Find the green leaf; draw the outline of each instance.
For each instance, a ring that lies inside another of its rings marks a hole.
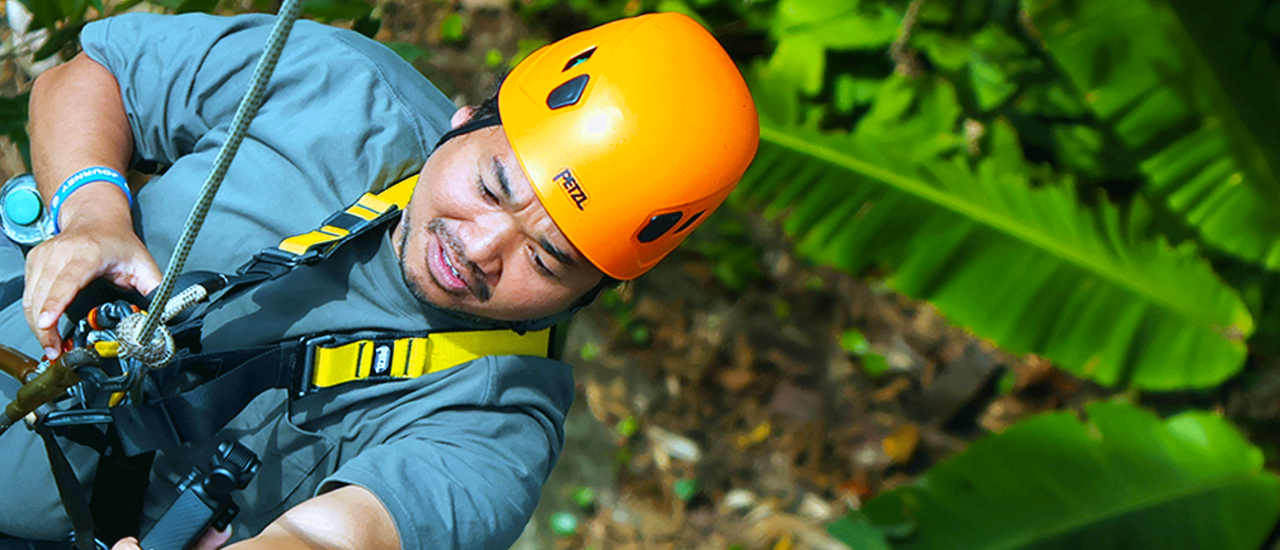
[[[56,23],[63,19],[65,15],[58,0],[20,0],[32,15],[32,21],[27,30],[28,32],[32,32],[41,29],[54,27]]]
[[[429,59],[431,53],[417,45],[404,42],[388,42],[383,44],[392,50],[408,62],[412,63],[420,59]]]
[[[674,482],[673,491],[678,498],[683,501],[688,501],[694,497],[699,489],[699,482],[695,479],[679,479]]]
[[[174,11],[176,14],[191,13],[212,13],[216,10],[219,0],[183,0]]]
[[[460,41],[465,38],[465,20],[460,13],[452,13],[445,18],[440,24],[440,31],[442,40],[449,42],[455,42]]]
[[[857,106],[868,104],[877,96],[882,84],[882,80],[858,78],[843,73],[835,80],[832,101],[832,105],[840,112],[850,112]]]
[[[361,18],[354,21],[352,25],[353,30],[368,38],[375,38],[378,33],[381,29],[381,19],[373,16],[372,12]]]
[[[860,356],[860,362],[863,372],[872,378],[877,378],[889,371],[891,367],[883,355],[871,353]]]
[[[845,351],[856,356],[864,356],[871,352],[870,344],[863,333],[857,329],[852,328],[844,331],[840,340],[840,344]]]
[[[1266,52],[1267,45],[1254,36],[1253,10],[1237,3],[1222,4],[1174,0],[1171,5],[1160,0],[1081,0],[1067,3],[1054,0],[1026,0],[1027,11],[1044,40],[1045,47],[1072,82],[1084,104],[1111,129],[1136,156],[1149,183],[1141,192],[1168,206],[1196,228],[1205,243],[1271,269],[1280,271],[1280,137],[1273,130],[1280,125],[1280,111],[1270,91],[1280,87],[1280,69]]]
[[[369,16],[373,9],[373,5],[365,0],[304,0],[302,6],[302,12],[323,21],[348,20],[359,20]]]
[[[1203,412],[1186,413],[1165,421],[1128,405],[1098,403],[1088,408],[1089,421],[1082,423],[1069,413],[1051,413],[1019,422],[1004,433],[972,444],[969,449],[926,473],[916,481],[873,498],[861,509],[873,526],[882,521],[898,524],[904,516],[915,521],[916,527],[907,537],[892,540],[894,549],[967,550],[1065,549],[1128,550],[1133,548],[1243,550],[1256,550],[1280,517],[1280,479],[1263,469],[1263,455],[1222,419]]]
[[[920,90],[908,97],[884,96],[852,136],[830,135],[762,119],[761,147],[738,192],[769,204],[768,212],[786,212],[785,228],[797,237],[800,254],[854,273],[874,266],[891,272],[888,284],[907,295],[933,302],[947,317],[1014,352],[1035,352],[1066,369],[1104,384],[1163,389],[1214,386],[1240,370],[1246,354],[1244,340],[1253,330],[1253,320],[1242,302],[1189,247],[1174,249],[1162,240],[1151,241],[1121,219],[1120,211],[1103,200],[1092,210],[1082,209],[1065,185],[1031,190],[1023,174],[995,167],[1014,156],[995,151],[974,170],[962,156],[942,154],[955,147],[956,137],[944,131],[949,113],[947,84],[936,83],[937,90]],[[900,94],[922,84],[886,82],[887,93]],[[993,138],[994,147],[1013,140]]]
[[[495,49],[491,49],[486,52],[485,63],[487,66],[492,68],[497,67],[503,64],[503,56],[500,50]]]
[[[811,40],[831,49],[869,49],[887,45],[893,42],[899,31],[901,17],[886,7],[864,8],[859,0],[782,0],[778,5],[772,34],[781,41],[800,38]]]
[[[828,532],[835,538],[855,550],[891,550],[884,532],[870,525],[858,514],[854,514],[848,517],[838,519],[827,526]]]
[[[778,41],[774,54],[762,70],[771,75],[775,86],[782,86],[778,93],[785,96],[797,89],[811,96],[821,91],[826,67],[826,49],[845,50],[870,49],[888,45],[896,37],[901,20],[898,15],[886,9],[867,14],[860,10],[858,0],[781,0],[772,32]]]
[[[181,4],[181,0],[145,0],[150,4],[170,10],[176,10]],[[265,0],[255,0],[255,2],[262,1],[267,1]]]
[[[37,61],[45,59],[57,53],[69,44],[73,43],[77,40],[81,30],[87,22],[79,22],[81,23],[67,25],[51,33],[46,41],[33,55],[33,60]]]
[[[0,135],[4,135],[17,145],[22,153],[26,166],[30,167],[29,144],[29,138],[26,131],[26,127],[28,119],[28,112],[29,92],[20,94],[12,98],[0,97]]]

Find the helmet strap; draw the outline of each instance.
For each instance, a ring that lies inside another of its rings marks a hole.
[[[442,135],[434,148],[437,150],[451,139],[480,129],[500,125],[502,121],[497,114],[478,119],[474,118],[460,126],[450,130]]]

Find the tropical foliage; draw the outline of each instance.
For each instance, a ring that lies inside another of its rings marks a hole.
[[[880,271],[894,289],[932,302],[950,318],[1013,351],[1041,353],[1063,368],[1108,386],[1173,391],[1221,384],[1244,368],[1255,316],[1268,314],[1269,293],[1256,291],[1274,269],[1277,228],[1274,132],[1268,121],[1280,112],[1263,98],[1276,69],[1268,43],[1243,24],[1272,6],[1090,0],[887,4],[851,1],[804,2],[781,0],[770,34],[778,43],[770,58],[754,64],[753,81],[763,120],[762,151],[744,185],[744,198],[767,206],[796,238],[799,253],[852,272]],[[1258,548],[1279,516],[1277,477],[1262,470],[1260,454],[1220,419],[1192,412],[1163,423],[1126,404],[1091,406],[1085,425],[1065,413],[1030,419],[975,446],[906,487],[883,494],[832,530],[857,548],[1053,548],[1186,547]],[[869,76],[857,59],[892,59],[892,70]],[[1210,260],[1235,265],[1233,288]],[[1256,293],[1252,311],[1239,296],[1242,288]]]
[[[530,16],[557,8],[596,23],[649,10],[685,11],[713,30],[741,62],[756,99],[762,126],[761,151],[731,204],[763,211],[789,231],[800,256],[857,274],[879,277],[898,292],[931,302],[950,319],[1012,352],[1041,354],[1063,369],[1124,394],[1124,402],[1095,403],[1079,419],[1069,411],[1031,418],[981,442],[909,484],[871,499],[860,511],[832,526],[832,532],[856,548],[1258,548],[1280,518],[1280,479],[1263,468],[1263,453],[1220,417],[1193,409],[1163,421],[1138,405],[1144,392],[1215,388],[1278,351],[1280,316],[1280,168],[1280,108],[1273,99],[1280,87],[1280,4],[1270,0],[1199,2],[1191,0],[787,0],[748,2],[729,0],[521,1]],[[129,8],[102,6],[99,0],[22,0],[34,13],[34,26],[54,31],[36,57],[65,51],[88,16]],[[346,21],[371,36],[379,26],[375,9],[360,0],[311,0],[306,8],[314,18]],[[213,10],[215,0],[147,0],[174,11]],[[21,140],[18,105],[0,104],[4,132]],[[423,54],[408,45],[394,46],[407,57]]]

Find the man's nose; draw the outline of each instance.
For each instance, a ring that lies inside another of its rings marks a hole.
[[[468,235],[463,236],[469,259],[479,267],[490,280],[501,274],[504,258],[508,253],[519,232],[511,216],[505,212],[482,215],[475,220]]]

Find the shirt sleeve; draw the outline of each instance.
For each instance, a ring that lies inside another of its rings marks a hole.
[[[489,395],[479,403],[458,405],[442,409],[409,424],[396,438],[366,450],[340,468],[321,485],[320,493],[347,484],[359,485],[373,492],[393,516],[403,549],[508,549],[520,534],[538,504],[542,486],[554,466],[564,442],[563,422],[573,396],[568,366],[558,362],[525,358],[484,358],[490,370]]]
[[[377,179],[382,172],[403,173],[408,165],[419,168],[438,133],[446,130],[454,105],[419,73],[389,49],[354,32],[306,21],[295,23],[265,91],[267,98],[254,118],[246,142],[255,142],[296,164],[308,177],[332,180],[357,176],[364,180]],[[168,166],[185,155],[217,148],[221,144],[250,81],[276,19],[263,13],[229,17],[200,14],[167,15],[136,13],[107,18],[85,26],[80,42],[87,55],[108,69],[116,78],[134,136],[135,161],[149,161]]]
[[[135,160],[147,160],[167,164],[192,151],[199,138],[207,133],[215,120],[230,120],[245,89],[257,54],[263,47],[234,49],[219,46],[248,30],[269,24],[270,17],[217,18],[195,14],[173,17],[154,14],[136,13],[107,18],[87,25],[81,35],[81,45],[88,56],[104,66],[115,76],[134,135]]]

